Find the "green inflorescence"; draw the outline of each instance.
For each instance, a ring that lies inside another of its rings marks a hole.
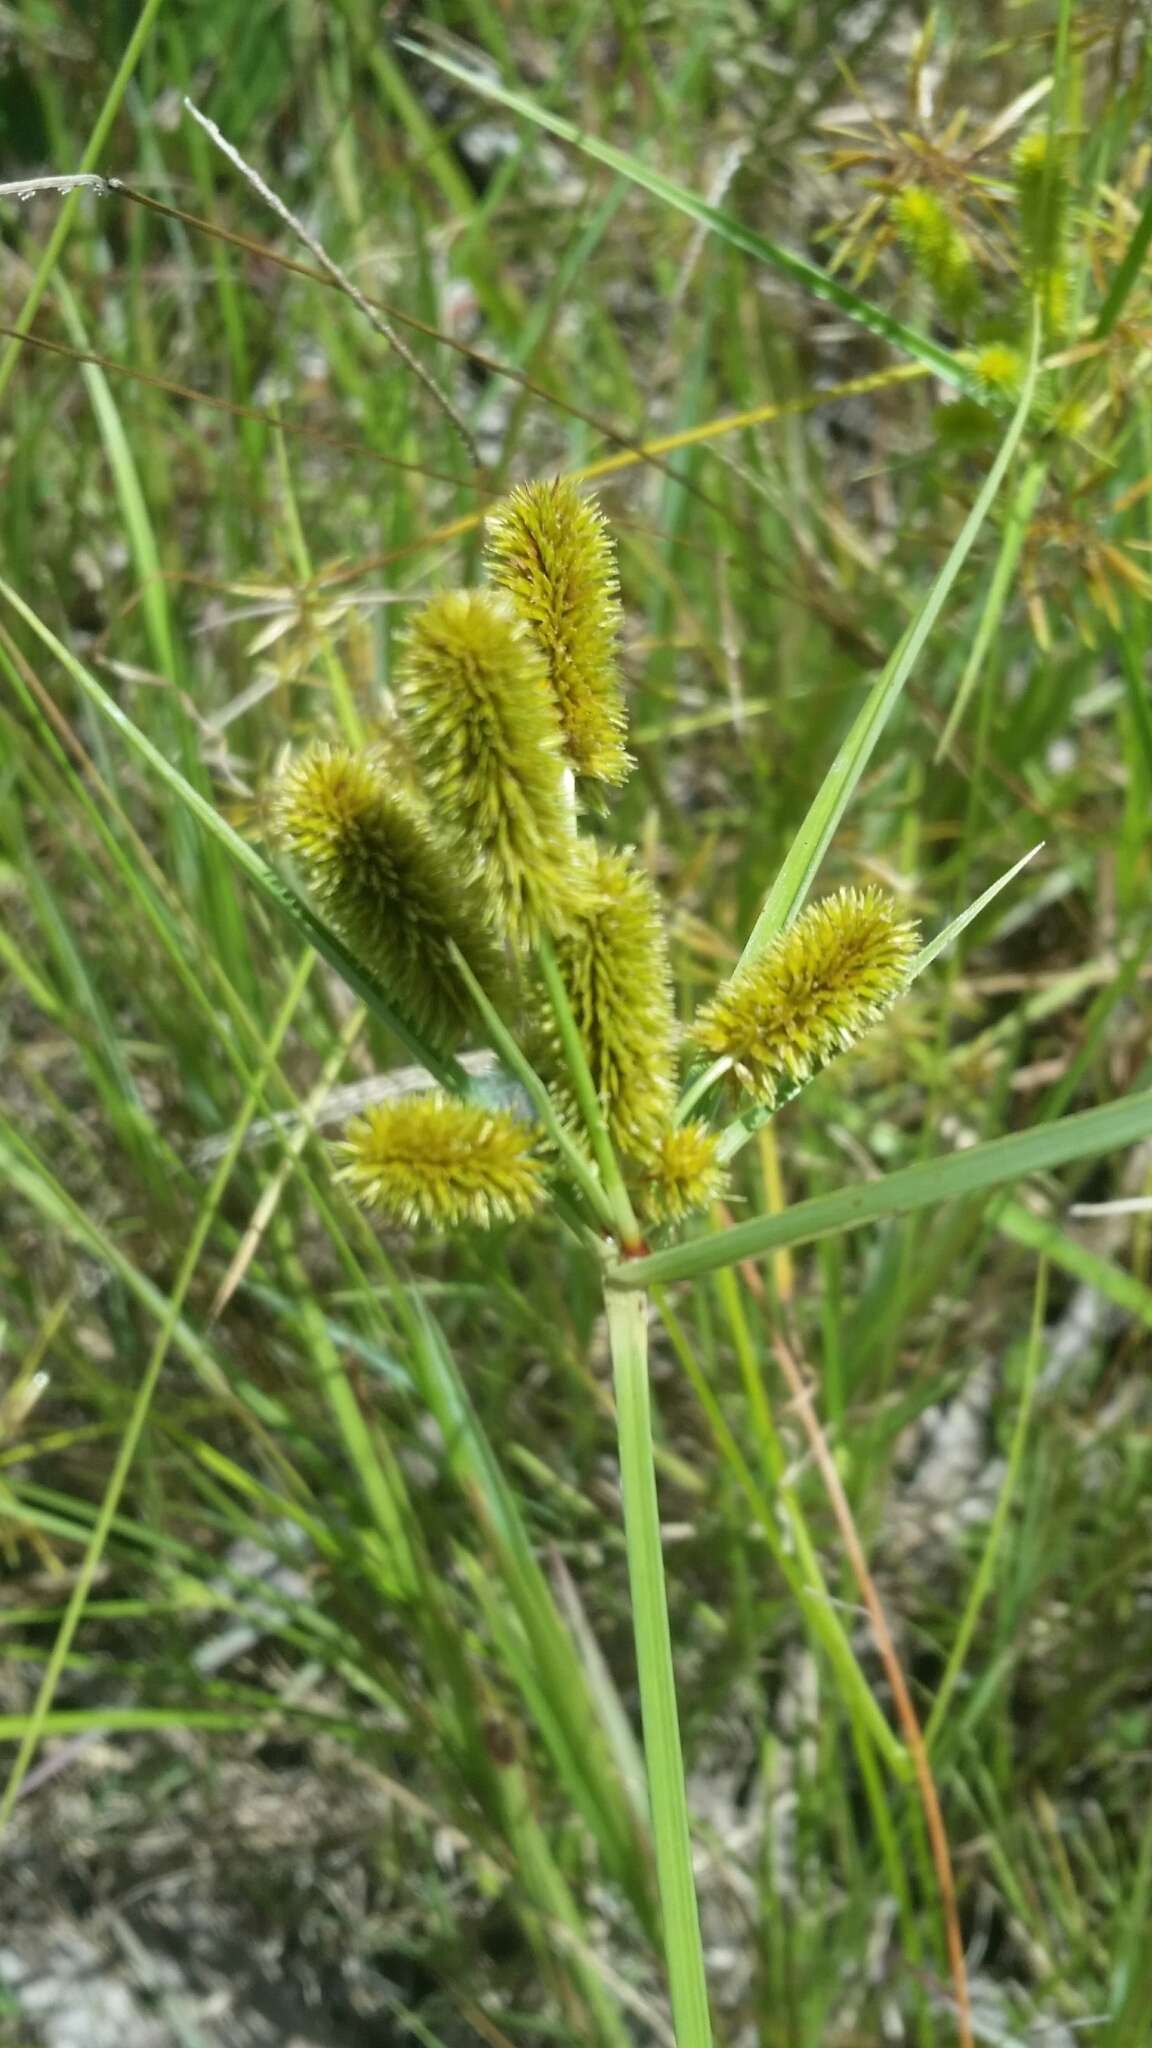
[[[707,1053],[730,1060],[736,1076],[757,1100],[772,1105],[782,1085],[804,1082],[831,1057],[853,1044],[884,1012],[904,989],[917,944],[916,927],[901,916],[898,905],[879,889],[846,889],[805,910],[791,927],[737,972],[697,1016],[692,1035]]]
[[[499,955],[461,884],[453,864],[410,796],[396,786],[384,763],[369,754],[354,754],[346,748],[317,743],[288,764],[274,792],[272,810],[274,835],[299,867],[320,908],[366,966],[376,972],[412,1023],[438,1048],[456,1044],[470,1018],[471,1005],[448,949],[455,942],[481,984],[492,989],[500,983]]]
[[[340,1175],[360,1203],[408,1226],[447,1230],[466,1224],[485,1228],[527,1216],[538,1206],[543,1190],[543,1168],[533,1149],[541,1134],[506,1111],[426,1093],[375,1106],[349,1126],[341,1151]]]
[[[569,760],[578,777],[615,786],[625,780],[632,765],[625,747],[626,719],[616,654],[620,610],[613,545],[601,509],[563,478],[518,486],[487,518],[486,564],[494,586],[505,593],[545,657]]]
[[[529,945],[542,931],[560,926],[585,897],[573,812],[566,784],[562,734],[543,655],[506,600],[494,592],[464,590],[434,597],[412,621],[400,665],[397,696],[432,814],[465,887],[474,891],[494,929],[518,945]]]

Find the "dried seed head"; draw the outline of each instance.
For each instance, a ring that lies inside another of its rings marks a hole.
[[[781,1085],[801,1083],[838,1052],[852,1045],[884,1012],[904,989],[917,944],[916,927],[900,918],[897,904],[878,889],[845,889],[808,908],[791,927],[738,972],[697,1015],[692,1034],[709,1054],[731,1058],[736,1075],[760,1102],[773,1104]]]
[[[497,950],[461,887],[457,871],[409,796],[396,787],[381,760],[320,742],[288,764],[272,796],[273,833],[299,867],[320,908],[366,967],[376,972],[410,1022],[439,1048],[456,1043],[471,1016],[469,999],[448,951],[454,941],[483,986],[498,987],[501,969]]]
[[[969,244],[937,192],[925,186],[908,186],[893,199],[892,216],[916,268],[947,311],[959,313],[970,303],[975,289],[975,271]]]
[[[633,765],[625,749],[626,716],[617,664],[616,645],[620,613],[614,550],[600,506],[563,478],[518,486],[487,518],[486,564],[494,585],[505,592],[544,654],[572,768],[580,777],[609,784],[622,784]]]
[[[408,1226],[447,1230],[466,1224],[486,1228],[531,1214],[541,1200],[543,1168],[532,1152],[540,1132],[506,1112],[436,1094],[397,1099],[374,1107],[349,1127],[339,1151],[344,1162],[338,1173],[363,1205]]]
[[[672,1120],[676,1033],[665,934],[656,891],[647,875],[619,852],[589,846],[586,852],[592,899],[556,942],[556,957],[595,1087],[613,1140],[629,1156],[644,1157]],[[567,1101],[562,1047],[550,1011],[542,1004],[543,1061],[560,1097]]]
[[[493,927],[522,945],[561,923],[582,900],[581,873],[571,804],[567,794],[559,718],[549,690],[545,659],[505,600],[488,591],[459,591],[436,597],[413,619],[400,667],[398,695],[434,818],[464,885],[474,889]]]
[[[717,1158],[718,1137],[704,1122],[689,1121],[663,1133],[645,1162],[640,1198],[645,1217],[656,1223],[674,1223],[691,1213],[705,1208],[722,1194],[726,1178]]]

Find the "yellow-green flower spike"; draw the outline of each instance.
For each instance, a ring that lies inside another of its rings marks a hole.
[[[1048,331],[1058,330],[1066,323],[1068,288],[1066,236],[1070,196],[1067,144],[1059,137],[1050,137],[1047,132],[1037,132],[1022,139],[1014,154],[1020,233],[1027,261],[1029,279],[1038,294]]]
[[[505,592],[545,655],[571,765],[579,777],[612,785],[623,783],[633,765],[625,749],[626,718],[616,653],[620,611],[614,550],[600,506],[563,478],[518,486],[487,518],[486,564],[494,586]]]
[[[848,1048],[877,1021],[904,989],[917,947],[916,927],[902,918],[897,903],[877,888],[848,888],[806,909],[793,925],[737,973],[698,1014],[691,1034],[709,1054],[730,1059],[736,1076],[760,1103],[773,1104],[782,1085],[801,1084],[837,1053]]]
[[[581,868],[566,775],[559,717],[549,689],[545,658],[506,600],[491,591],[458,591],[433,598],[412,621],[399,669],[398,698],[438,832],[450,849],[462,884],[476,892],[493,927],[521,946],[562,923],[582,899]]]
[[[486,1228],[530,1215],[541,1200],[544,1168],[532,1151],[541,1133],[507,1112],[437,1094],[411,1096],[374,1107],[350,1125],[339,1151],[342,1159],[339,1175],[362,1205],[410,1228],[429,1227],[443,1232],[464,1225]]]
[[[318,905],[361,962],[375,972],[411,1023],[440,1049],[456,1044],[469,1019],[472,1005],[448,949],[454,941],[483,986],[497,986],[501,974],[497,950],[461,886],[458,871],[411,800],[394,782],[382,761],[319,742],[287,765],[272,796],[272,823],[275,837],[296,862]]]
[[[892,218],[916,268],[947,311],[960,313],[970,300],[976,284],[970,247],[938,194],[928,187],[910,185],[897,194],[892,204]]]
[[[1019,350],[1005,342],[993,342],[972,353],[968,359],[976,379],[990,394],[1014,399],[1019,393],[1025,375],[1025,361]]]
[[[645,1162],[639,1198],[645,1218],[656,1223],[675,1223],[694,1212],[706,1208],[723,1193],[726,1177],[717,1159],[718,1137],[703,1121],[689,1121],[663,1133]]]
[[[648,876],[619,852],[590,846],[586,849],[591,899],[556,942],[556,958],[597,1095],[613,1142],[627,1155],[644,1158],[672,1120],[676,1033],[664,924],[655,890]],[[542,1010],[544,1065],[559,1094],[565,1097],[563,1052],[550,1012]]]

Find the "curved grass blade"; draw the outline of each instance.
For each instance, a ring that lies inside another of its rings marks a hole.
[[[1107,1105],[909,1167],[873,1181],[809,1199],[778,1213],[755,1218],[732,1228],[620,1264],[609,1276],[613,1287],[641,1288],[699,1276],[775,1249],[859,1228],[884,1217],[900,1215],[991,1190],[1033,1174],[1122,1148],[1152,1135],[1152,1089]]]
[[[1024,431],[1031,406],[1038,365],[1038,331],[1034,330],[1029,362],[1018,404],[1001,446],[977,498],[922,607],[874,683],[791,846],[744,949],[741,964],[754,957],[793,920],[801,906],[825,852],[854,793],[871,755],[986,519]]]
[[[481,96],[551,132],[713,232],[733,246],[785,276],[857,324],[910,355],[957,389],[976,391],[968,371],[954,353],[890,315],[806,259],[753,230],[727,212],[662,175],[631,154],[589,134],[527,97],[423,44],[401,36],[399,44]]]
[[[0,578],[0,594],[62,666],[89,701],[207,832],[214,836],[249,879],[290,918],[314,949],[337,971],[368,1009],[395,1034],[415,1060],[452,1092],[466,1093],[469,1079],[456,1061],[436,1053],[393,1006],[384,991],[342,942],[281,877],[273,866],[198,792],[113,699],[105,689],[14,590]]]

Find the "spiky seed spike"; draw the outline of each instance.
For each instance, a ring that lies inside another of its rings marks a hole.
[[[434,817],[465,885],[475,890],[493,927],[521,946],[564,921],[582,899],[581,867],[568,792],[559,718],[549,690],[544,657],[505,599],[489,591],[456,591],[436,597],[413,619],[399,666],[398,698]]]
[[[592,898],[556,943],[556,957],[597,1094],[614,1143],[628,1156],[643,1158],[671,1122],[676,1034],[665,934],[658,898],[649,877],[622,853],[588,845],[586,858]],[[559,1036],[547,1005],[541,1002],[542,1060],[561,1100],[567,1101],[564,1060]]]
[[[838,1052],[846,1049],[879,1019],[904,988],[917,945],[916,927],[902,918],[894,900],[872,887],[842,890],[805,910],[792,926],[737,973],[698,1014],[691,1034],[709,1054],[730,1058],[736,1075],[758,1101],[772,1105],[782,1084],[800,1084]]]
[[[409,1227],[430,1227],[444,1232],[464,1224],[485,1228],[529,1215],[540,1203],[544,1168],[532,1151],[541,1133],[505,1111],[432,1093],[403,1098],[373,1107],[350,1125],[339,1151],[343,1162],[338,1172],[361,1204]]]
[[[1007,397],[1016,397],[1022,385],[1025,371],[1024,358],[1018,350],[1004,342],[993,342],[973,353],[969,359],[976,379],[990,392]]]
[[[702,1121],[689,1121],[663,1133],[645,1162],[639,1198],[645,1218],[658,1224],[681,1221],[687,1214],[706,1208],[723,1193],[726,1177],[717,1159],[718,1136]]]
[[[571,765],[579,777],[612,785],[624,782],[633,764],[625,749],[626,718],[616,654],[620,610],[614,550],[600,506],[563,478],[520,485],[487,516],[486,564],[494,586],[505,592],[545,655]]]
[[[973,297],[975,274],[970,246],[939,195],[928,187],[910,185],[897,194],[892,204],[893,219],[916,267],[946,310],[961,313]]]
[[[272,832],[299,867],[320,908],[364,964],[374,970],[413,1025],[439,1048],[455,1045],[471,1016],[470,1002],[448,949],[455,942],[482,986],[498,988],[501,976],[498,952],[461,885],[457,871],[409,796],[395,786],[382,760],[318,742],[287,765],[272,795]]]
[[[1063,138],[1040,131],[1024,137],[1013,152],[1021,239],[1026,257],[1028,279],[1039,296],[1048,331],[1059,330],[1066,322],[1068,290],[1068,269],[1066,245],[1070,190],[1067,145]]]

